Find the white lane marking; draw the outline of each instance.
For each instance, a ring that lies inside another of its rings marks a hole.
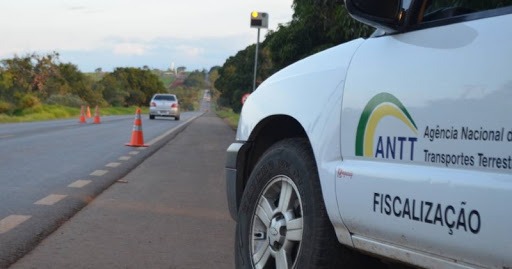
[[[118,159],[121,160],[125,161],[130,159],[132,157],[130,156],[122,156]]]
[[[0,139],[12,137],[15,135],[2,135],[1,134]]]
[[[93,176],[102,176],[108,173],[108,170],[97,170],[95,171],[89,175]]]
[[[92,182],[91,180],[78,180],[74,182],[69,185],[68,186],[68,187],[73,188],[81,188]]]
[[[161,135],[148,142],[147,144],[151,145],[154,144],[165,137],[173,132],[182,125],[187,123],[203,115],[205,113],[203,113],[191,118],[179,125],[173,128]]]
[[[105,166],[108,167],[119,167],[117,166],[121,165],[121,163],[115,162],[111,163],[110,163]]]
[[[53,205],[57,203],[63,199],[67,197],[67,195],[51,194],[44,198],[34,203],[34,204],[39,205]]]
[[[27,220],[31,218],[31,216],[25,215],[11,215],[1,220],[0,221],[0,234],[6,233],[7,232],[19,225]]]
[[[139,151],[132,151],[127,154],[131,155],[135,155],[139,154]]]

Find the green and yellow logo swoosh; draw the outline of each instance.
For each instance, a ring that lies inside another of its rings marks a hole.
[[[377,126],[381,119],[387,116],[391,116],[397,118],[405,124],[415,133],[417,133],[417,126],[407,110],[397,98],[391,94],[387,93],[379,93],[370,100],[365,107],[361,115],[357,129],[356,138],[356,156],[373,157],[374,151],[374,139]]]

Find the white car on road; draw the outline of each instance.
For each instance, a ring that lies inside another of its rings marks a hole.
[[[150,102],[149,113],[149,117],[152,121],[156,116],[163,117],[174,117],[175,121],[180,119],[180,110],[179,103],[178,99],[176,95],[172,94],[158,93],[160,94],[154,94]]]
[[[494,1],[398,0],[346,0],[345,5],[353,17],[378,29],[371,38],[353,40],[300,61],[282,70],[265,81],[247,100],[243,107],[235,141],[227,150],[226,177],[230,213],[237,222],[236,241],[236,268],[346,268],[347,264],[359,268],[373,268],[358,252],[364,252],[383,260],[401,262],[427,268],[512,268],[512,103],[512,1]]]

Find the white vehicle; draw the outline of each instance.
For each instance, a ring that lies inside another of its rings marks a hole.
[[[395,261],[426,268],[512,268],[512,116],[512,1],[497,1],[397,0],[346,0],[345,5],[353,17],[378,29],[371,38],[353,40],[300,61],[282,70],[265,81],[247,100],[242,111],[235,142],[227,150],[226,173],[229,211],[237,222],[236,243],[236,268],[343,268],[347,264],[360,268],[374,268],[370,265],[353,265],[366,261],[357,253],[364,252],[385,261]]]
[[[172,94],[158,93],[160,94],[154,94],[150,101],[149,112],[149,119],[152,120],[157,116],[162,117],[174,117],[175,121],[180,119],[180,108],[178,99],[176,95]]]

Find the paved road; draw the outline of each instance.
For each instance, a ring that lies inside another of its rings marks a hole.
[[[187,122],[200,115],[204,112],[184,112],[180,121],[166,119],[148,120],[146,114],[143,126],[145,142],[152,145],[146,148],[136,148],[124,146],[130,139],[134,116],[115,116],[103,117],[100,124],[79,124],[77,119],[15,124],[0,124],[0,212],[0,268],[4,268],[33,248],[36,244],[72,216],[98,194],[128,172],[172,138],[174,134],[163,135],[183,128]]]
[[[196,268],[234,268],[233,246],[235,223],[229,216],[225,193],[224,172],[225,150],[234,138],[234,131],[215,115],[208,113],[193,121],[189,126],[120,181],[113,185],[95,199],[81,211],[46,239],[30,253],[9,268],[15,269],[26,268],[163,268],[169,269]]]

